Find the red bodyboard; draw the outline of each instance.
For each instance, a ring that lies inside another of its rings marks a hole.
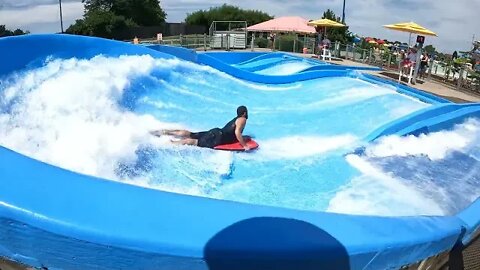
[[[226,144],[220,145],[214,147],[215,150],[236,151],[244,151],[244,148],[238,141],[230,144]],[[256,143],[253,139],[249,138],[245,138],[245,143],[246,141],[247,146],[249,146],[251,150],[253,150],[259,147],[258,143]]]

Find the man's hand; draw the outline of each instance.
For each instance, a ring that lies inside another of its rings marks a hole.
[[[154,131],[150,131],[149,133],[154,136],[160,137],[162,134],[162,130],[152,130]]]
[[[245,151],[248,151],[252,149],[247,145],[245,145],[244,148]]]

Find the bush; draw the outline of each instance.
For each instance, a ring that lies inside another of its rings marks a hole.
[[[268,44],[268,39],[263,37],[257,37],[259,38],[255,38],[255,45],[259,47],[260,48],[267,48]]]
[[[295,35],[285,35],[281,36],[277,36],[277,37],[275,41],[275,48],[281,51],[292,52],[294,51],[294,40],[297,39],[296,42],[296,48],[295,52],[302,52],[302,50],[304,46],[303,39],[302,41],[298,39]]]

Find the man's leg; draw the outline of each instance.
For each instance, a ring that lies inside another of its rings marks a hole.
[[[174,144],[179,145],[196,145],[194,146],[198,145],[198,140],[196,139],[181,139],[183,140],[175,141],[170,141]]]
[[[156,131],[152,131],[151,134],[156,136],[167,135],[179,137],[186,138],[190,137],[191,133],[190,131],[186,130],[158,130]]]

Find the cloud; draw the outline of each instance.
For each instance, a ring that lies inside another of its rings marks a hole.
[[[477,22],[478,10],[480,10],[480,0],[459,0],[455,1],[421,0],[366,0],[358,1],[346,0],[346,21],[351,31],[362,36],[371,36],[391,40],[408,41],[408,33],[398,32],[383,28],[382,25],[400,22],[414,21],[436,32],[439,37],[426,37],[426,44],[432,44],[438,49],[448,52],[455,50],[466,50],[471,48],[471,40],[474,33],[480,40],[480,29]],[[200,9],[207,9],[213,6],[219,6],[225,3],[234,5],[244,8],[264,11],[277,17],[291,15],[301,16],[308,19],[315,19],[320,18],[326,9],[330,9],[341,17],[343,0],[312,1],[308,0],[241,0],[160,0],[161,6],[167,13],[167,22],[182,22],[188,14]],[[58,0],[0,0],[0,24],[5,24],[10,28],[19,28],[29,30],[33,33],[57,32],[59,28]],[[83,15],[83,5],[80,0],[62,0],[64,12],[64,22],[65,28]]]
[[[450,53],[454,50],[466,50],[471,48],[471,41],[473,33],[480,39],[480,28],[474,23],[480,6],[480,0],[464,0],[452,1],[424,0],[420,1],[416,0],[368,0],[356,1],[346,0],[346,21],[351,31],[363,36],[371,36],[384,39],[408,42],[409,33],[398,32],[383,28],[382,25],[400,22],[414,21],[425,27],[430,29],[437,33],[439,37],[426,37],[426,44],[432,44],[438,49]],[[168,14],[168,21],[177,22],[183,21],[187,13],[202,9],[207,9],[212,6],[218,6],[224,3],[232,4],[244,8],[262,10],[277,17],[295,15],[310,19],[319,19],[327,8],[332,10],[340,17],[342,13],[343,0],[314,1],[268,0],[250,0],[236,1],[228,0],[222,1],[164,0],[160,2]],[[411,35],[413,40],[416,35]]]
[[[56,0],[2,0],[2,2],[0,2],[0,9],[21,9],[30,8],[35,6],[48,5],[58,5],[60,1]],[[81,0],[62,0],[62,5],[71,2],[81,2]]]
[[[33,33],[51,33],[60,32],[60,17],[58,1],[54,4],[49,4],[33,5],[23,8],[18,8],[4,9],[0,10],[0,24],[5,24],[9,30],[19,28],[23,30],[27,30]],[[62,10],[64,26],[64,30],[77,19],[81,18],[83,15],[83,5],[80,0],[78,1],[66,1],[62,0]],[[41,2],[49,2],[47,1],[38,1]]]

